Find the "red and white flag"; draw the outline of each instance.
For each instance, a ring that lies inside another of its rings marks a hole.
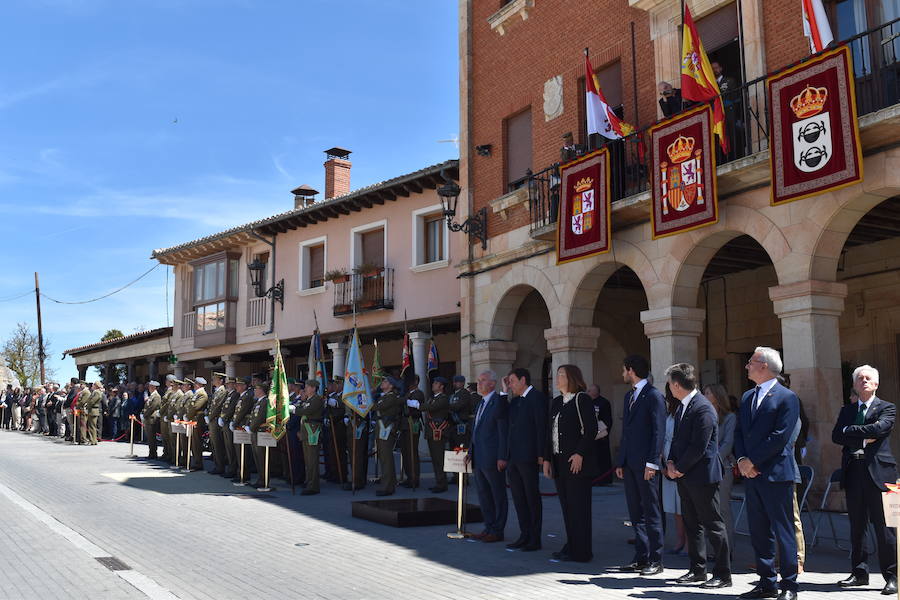
[[[609,106],[600,88],[598,79],[595,74],[585,49],[585,60],[586,76],[585,80],[587,124],[587,135],[597,133],[608,139],[619,139],[630,134],[634,130],[633,126],[619,119]]]
[[[814,54],[823,50],[833,41],[833,37],[829,22],[823,5],[822,0],[801,0],[802,5],[804,34],[809,40],[811,53]]]

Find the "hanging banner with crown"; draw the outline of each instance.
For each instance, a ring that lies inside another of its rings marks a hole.
[[[857,123],[852,61],[848,46],[841,46],[769,78],[767,82],[768,92],[770,133],[771,203],[776,205],[852,185],[862,180],[863,170]]]
[[[709,105],[705,105],[658,123],[649,130],[651,142],[651,163],[652,207],[651,214],[653,239],[687,231],[715,223],[718,219],[716,180],[715,148],[713,144],[712,111]]]
[[[561,166],[560,173],[561,198],[562,208],[557,228],[557,265],[610,251],[610,209],[609,155],[607,149],[600,149]]]

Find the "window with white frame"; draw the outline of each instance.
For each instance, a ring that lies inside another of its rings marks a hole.
[[[351,268],[366,265],[379,268],[385,268],[387,260],[387,220],[376,222],[352,228],[351,233],[351,254],[353,262]]]
[[[326,260],[326,236],[301,242],[300,247],[300,255],[299,259],[300,271],[299,275],[300,291],[319,291],[324,289],[325,283],[324,279]]]
[[[448,239],[442,208],[439,204],[416,210],[412,214],[414,239],[412,261],[413,268],[434,268],[448,264],[449,254]]]

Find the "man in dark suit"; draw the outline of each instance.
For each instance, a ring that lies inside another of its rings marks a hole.
[[[621,572],[637,572],[645,576],[662,573],[663,530],[660,479],[657,475],[661,468],[665,434],[666,409],[664,396],[646,380],[649,374],[649,363],[643,356],[633,355],[625,358],[623,362],[623,380],[633,388],[625,397],[622,437],[616,460],[616,477],[624,479],[627,505],[635,536],[635,553],[632,562],[620,568]]]
[[[506,397],[499,395],[495,390],[497,377],[493,371],[485,371],[477,377],[477,392],[482,397],[476,408],[470,450],[468,457],[473,463],[473,474],[485,525],[483,533],[474,536],[487,544],[503,540],[508,511],[508,503],[506,489],[505,472],[508,462],[508,403]]]
[[[746,479],[746,504],[751,540],[756,556],[756,570],[760,579],[753,589],[740,595],[744,599],[777,598],[781,600],[795,600],[797,596],[797,580],[798,566],[793,504],[794,486],[800,479],[791,441],[799,420],[799,400],[792,391],[778,383],[777,376],[782,372],[782,362],[779,353],[772,348],[758,347],[746,365],[749,379],[758,385],[743,395],[736,426],[734,451],[740,472]],[[776,543],[778,548],[781,578],[779,594],[776,584],[775,555]]]
[[[675,581],[681,584],[700,583],[701,589],[731,587],[730,556],[726,528],[720,510],[719,485],[723,477],[723,467],[718,450],[718,415],[710,401],[697,391],[694,366],[680,362],[667,368],[666,375],[671,393],[680,403],[675,415],[674,433],[667,460],[667,476],[676,481],[680,498],[690,560],[690,571]],[[707,554],[705,544],[706,536],[712,546],[714,560],[713,577],[707,581],[706,574]]]
[[[548,403],[544,394],[532,387],[529,370],[516,367],[507,377],[511,400],[508,415],[507,469],[511,493],[519,522],[520,534],[516,541],[506,546],[511,549],[521,549],[525,551],[535,551],[541,548],[542,508],[538,479],[545,452]]]
[[[893,404],[882,400],[875,395],[879,381],[879,372],[868,364],[853,370],[853,386],[858,395],[858,402],[843,407],[832,433],[833,442],[842,446],[842,487],[845,491],[851,531],[851,576],[837,583],[842,587],[868,585],[869,577],[865,539],[869,523],[873,526],[877,539],[880,568],[886,582],[881,594],[892,595],[897,593],[897,569],[896,538],[893,528],[886,527],[882,504],[882,492],[887,491],[886,482],[895,482],[898,476],[895,459],[892,454],[889,439],[895,423],[896,409]]]

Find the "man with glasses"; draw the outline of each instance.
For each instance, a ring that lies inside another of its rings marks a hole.
[[[776,377],[782,372],[782,361],[777,351],[767,347],[757,347],[746,366],[749,379],[757,385],[743,395],[736,427],[734,450],[740,472],[746,479],[746,502],[751,541],[756,557],[756,571],[760,579],[753,589],[740,595],[744,599],[778,598],[778,600],[795,600],[797,596],[797,542],[794,528],[793,507],[794,485],[800,482],[799,470],[793,453],[792,440],[799,418],[799,400],[793,392],[779,383]],[[776,584],[775,555],[776,543],[778,548],[781,576],[780,593]]]

